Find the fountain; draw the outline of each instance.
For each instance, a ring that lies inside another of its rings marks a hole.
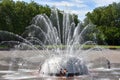
[[[31,22],[31,25],[27,27],[25,32],[23,33],[23,37],[20,36],[10,32],[4,31],[0,31],[5,34],[9,34],[12,36],[17,37],[20,41],[17,42],[17,45],[14,46],[14,50],[11,55],[11,59],[9,63],[9,70],[12,71],[16,71],[10,74],[3,76],[5,79],[27,79],[31,78],[31,76],[28,76],[29,75],[33,74],[32,77],[32,78],[52,77],[53,76],[59,77],[60,75],[60,69],[66,69],[68,72],[68,76],[73,76],[71,77],[85,75],[89,75],[89,73],[87,61],[87,53],[88,55],[91,50],[96,50],[101,51],[101,48],[97,46],[96,39],[96,34],[99,32],[96,32],[95,27],[93,24],[89,24],[85,27],[82,26],[79,22],[77,26],[74,21],[74,16],[72,16],[63,12],[59,12],[56,10],[52,10],[51,15],[50,17],[49,17],[44,14],[35,16]],[[90,45],[94,47],[83,48],[87,45]],[[21,76],[25,75],[29,77],[21,77]],[[36,73],[34,74],[34,72],[37,72],[37,75]],[[11,42],[15,42],[13,41],[8,41]],[[35,76],[38,75],[40,76]]]
[[[82,35],[86,34],[88,28],[91,34],[92,30],[91,27],[96,27],[93,25],[89,25],[83,28],[80,22],[75,28],[74,17],[69,14],[63,13],[59,13],[64,15],[63,16],[61,19],[59,16],[57,10],[53,10],[52,14],[51,14],[50,18],[44,14],[35,16],[32,21],[30,26],[28,26],[26,31],[24,33],[25,37],[27,37],[27,40],[31,43],[37,45],[39,44],[42,49],[43,50],[48,51],[47,54],[45,53],[40,54],[39,58],[37,54],[37,58],[38,57],[40,62],[38,63],[42,64],[40,70],[40,74],[44,73],[42,74],[49,76],[54,75],[59,76],[59,73],[60,69],[67,69],[68,73],[70,76],[79,75],[86,75],[88,74],[88,70],[86,64],[85,66],[84,60],[82,55],[86,53],[87,53],[88,50],[84,51],[82,51],[83,45],[88,44],[94,44],[94,42],[92,41],[85,41],[83,37],[85,37]],[[38,61],[35,56],[26,60],[32,60],[34,59]],[[50,46],[51,48],[51,51],[49,51],[50,48],[47,47]],[[90,30],[91,28],[91,32]]]

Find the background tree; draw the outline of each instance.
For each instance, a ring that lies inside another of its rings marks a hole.
[[[91,13],[89,11],[86,15],[86,17],[84,21],[85,21],[84,24],[86,25],[91,22],[96,25],[97,29],[100,30],[101,34],[102,32],[104,36],[104,38],[107,42],[109,45],[120,45],[120,31],[119,33],[120,29],[120,3],[115,3],[111,4],[108,6],[99,7],[94,9]]]
[[[22,34],[25,30],[27,26],[29,26],[31,23],[32,18],[39,14],[46,14],[49,18],[51,14],[51,8],[47,5],[44,6],[36,3],[33,1],[32,1],[29,3],[22,1],[18,1],[14,2],[13,0],[1,0],[0,3],[0,30],[12,32],[19,35],[23,35]],[[70,15],[74,15],[74,20],[76,24],[79,22],[78,17],[77,15],[73,14]],[[0,37],[1,38],[0,40],[4,41],[7,40],[11,40],[11,38],[7,39]],[[64,15],[60,13],[61,11],[59,10],[59,16],[63,17],[62,16]],[[0,36],[3,36],[2,33]],[[12,39],[13,41],[13,38]]]

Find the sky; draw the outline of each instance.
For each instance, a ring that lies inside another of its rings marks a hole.
[[[50,6],[51,7],[55,7],[61,10],[63,10],[68,13],[72,13],[77,14],[80,21],[83,21],[85,17],[85,14],[88,12],[92,12],[93,10],[94,9],[101,6],[106,6],[114,2],[118,3],[119,1],[120,3],[120,0],[13,0],[16,1],[23,1],[28,2],[33,1],[37,3],[42,5],[46,5],[46,4]]]

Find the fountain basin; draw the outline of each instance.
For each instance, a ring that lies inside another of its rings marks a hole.
[[[47,59],[43,65],[42,65],[40,73],[45,75],[54,76],[60,76],[61,74],[60,72],[61,68],[63,72],[65,68],[68,72],[68,76],[75,76],[73,75],[77,76],[82,75],[87,75],[88,74],[88,70],[87,67],[81,59],[77,57],[73,56],[66,55],[66,56],[53,57],[49,59]]]

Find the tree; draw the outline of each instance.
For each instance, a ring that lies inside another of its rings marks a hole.
[[[2,30],[12,32],[14,33],[22,36],[22,35],[25,30],[27,26],[31,25],[31,22],[32,18],[39,14],[46,14],[49,18],[51,14],[51,8],[47,5],[44,6],[34,2],[33,0],[29,3],[27,3],[23,1],[18,1],[14,2],[13,0],[1,0],[0,3],[0,30]],[[78,17],[77,15],[73,14],[71,14],[71,16],[75,15],[74,16],[73,18],[76,24],[79,22]],[[61,17],[63,17],[63,14],[59,13],[61,12],[60,9],[58,15]],[[62,21],[60,21],[61,26],[62,25]],[[62,29],[62,27],[59,28]],[[61,18],[60,20],[62,20]],[[8,40],[7,38],[6,40]]]
[[[25,28],[29,25],[31,20],[32,20],[32,18],[38,14],[42,14],[44,13],[48,15],[49,17],[50,15],[50,11],[51,11],[49,7],[47,6],[43,6],[36,3],[32,1],[33,2],[27,3],[23,1],[18,1],[14,2],[13,0],[2,0],[0,4],[0,15],[1,13],[0,18],[0,30],[4,30],[12,32],[20,35],[24,32]]]
[[[111,4],[107,6],[99,7],[94,9],[93,12],[90,13],[89,11],[86,15],[86,17],[84,21],[85,25],[91,22],[96,25],[97,29],[99,29],[104,35],[105,40],[106,40],[109,45],[120,45],[120,38],[119,40],[120,34],[119,32],[120,28],[120,13],[119,15],[120,11],[120,3],[115,3]],[[112,35],[112,39],[111,37]]]

